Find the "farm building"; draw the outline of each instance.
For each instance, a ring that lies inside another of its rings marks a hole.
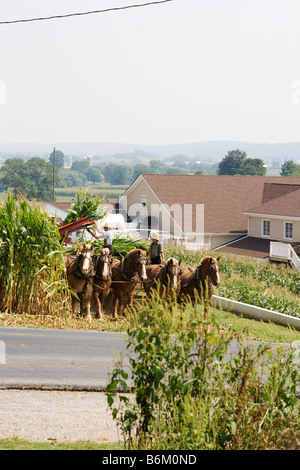
[[[286,206],[286,213],[276,214],[278,219],[283,216],[284,222],[293,222],[293,242],[300,243],[300,213],[298,214],[300,206],[300,177],[272,177],[250,176],[146,174],[140,174],[119,199],[116,210],[124,214],[130,220],[138,222],[139,226],[149,233],[152,228],[159,232],[162,240],[173,239],[184,244],[187,248],[194,249],[202,248],[215,249],[237,240],[248,238],[250,252],[255,248],[255,239],[270,242],[255,230],[255,217],[259,208],[263,219],[264,213],[270,206],[270,200],[276,206],[276,199],[281,202],[283,196]],[[279,236],[274,226],[269,236]],[[291,226],[286,224],[286,231],[290,230]]]

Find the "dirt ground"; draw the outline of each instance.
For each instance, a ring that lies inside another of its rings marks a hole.
[[[2,439],[17,437],[24,440],[40,442],[54,441],[61,442],[74,442],[79,440],[110,443],[119,441],[119,437],[116,424],[107,408],[107,400],[105,394],[101,392],[80,392],[16,390],[0,390],[0,435]]]

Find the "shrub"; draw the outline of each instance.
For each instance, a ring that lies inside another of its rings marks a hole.
[[[265,344],[255,346],[244,344],[235,332],[230,330],[221,331],[213,317],[208,321],[204,320],[201,311],[188,303],[183,310],[167,304],[155,294],[150,302],[143,303],[132,310],[127,331],[129,364],[131,371],[131,394],[117,394],[116,387],[126,392],[129,375],[120,360],[110,378],[106,389],[108,404],[124,438],[124,446],[129,449],[218,449],[258,449],[285,448],[298,438],[300,431],[299,406],[296,387],[299,382],[299,368],[288,351],[279,348],[274,352]]]

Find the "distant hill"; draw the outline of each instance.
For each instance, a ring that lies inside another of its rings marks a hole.
[[[212,141],[208,142],[197,142],[184,144],[156,145],[146,145],[114,143],[89,142],[71,143],[43,144],[36,143],[0,144],[0,154],[5,157],[9,153],[22,156],[44,156],[51,153],[54,146],[63,152],[66,156],[81,157],[89,155],[103,157],[107,157],[115,155],[130,154],[126,158],[129,164],[131,157],[133,159],[142,157],[144,160],[157,158],[160,159],[170,158],[176,155],[185,155],[192,158],[199,158],[200,161],[211,160],[219,161],[226,155],[229,150],[239,149],[245,151],[249,157],[256,158],[262,158],[265,162],[279,159],[300,161],[300,142],[292,142],[271,144],[265,143],[255,143],[236,141]]]

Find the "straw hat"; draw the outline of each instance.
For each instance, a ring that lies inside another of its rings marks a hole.
[[[104,228],[110,228],[110,227],[109,223],[105,223]]]
[[[159,237],[158,233],[154,232],[151,232],[150,237],[151,239],[159,241]]]

